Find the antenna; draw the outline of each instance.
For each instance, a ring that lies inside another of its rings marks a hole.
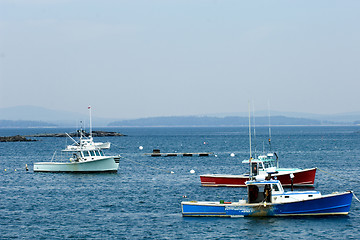
[[[257,148],[256,137],[255,122],[255,114],[254,105],[254,101],[252,101],[253,113],[253,126],[254,132],[253,130],[254,134],[254,154],[255,156],[253,157],[257,158]]]
[[[269,141],[268,139],[269,144],[269,148],[270,152],[272,151],[271,148],[271,131],[270,116],[270,103],[268,99],[268,116],[269,130]]]
[[[89,110],[90,124],[90,139],[92,136],[92,120],[91,111],[91,107],[89,104],[88,108]]]
[[[250,161],[249,161],[251,165],[252,154],[251,147],[251,118],[250,114],[251,116],[250,111],[250,101],[248,102],[249,116],[249,139],[250,155]]]

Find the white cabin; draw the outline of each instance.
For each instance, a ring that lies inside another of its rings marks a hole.
[[[316,198],[321,198],[321,193],[317,191],[289,191],[285,192],[279,180],[265,180],[258,177],[257,180],[251,180],[246,182],[247,187],[248,191],[248,203],[259,203],[263,202],[272,203],[282,203],[298,201],[311,199]]]

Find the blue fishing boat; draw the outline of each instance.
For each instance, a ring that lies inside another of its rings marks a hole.
[[[246,200],[240,200],[237,202],[223,202],[225,201],[213,202],[187,201],[181,203],[182,211],[182,216],[195,216],[200,217],[204,216],[229,217],[265,217],[288,216],[304,216],[327,215],[347,215],[349,211],[352,200],[353,192],[349,191],[340,193],[332,193],[327,195],[323,195],[317,191],[284,191],[282,186],[279,180],[275,180],[268,178],[250,180],[246,182],[248,196]]]

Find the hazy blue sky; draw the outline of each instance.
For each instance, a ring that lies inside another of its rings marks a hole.
[[[185,115],[230,112],[247,112],[248,100],[253,100],[256,110],[267,109],[267,102],[270,101],[272,110],[317,113],[336,113],[360,111],[360,1],[333,1],[329,0],[305,1],[175,0],[131,0],[127,1],[115,0],[0,0],[0,108],[21,105],[31,105],[87,113],[87,106],[91,103],[97,116],[127,118],[158,116]]]

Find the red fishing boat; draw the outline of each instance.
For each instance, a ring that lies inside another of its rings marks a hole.
[[[314,184],[316,172],[316,168],[303,169],[293,168],[278,168],[278,158],[275,153],[276,159],[275,161],[274,154],[268,154],[266,155],[260,156],[256,159],[250,159],[251,163],[259,163],[256,165],[258,169],[253,169],[253,172],[257,172],[259,176],[260,175],[267,175],[267,172],[277,172],[272,176],[280,181],[283,186],[291,186],[293,180],[293,186],[313,186]],[[201,175],[200,178],[202,186],[223,187],[246,187],[245,182],[249,180],[249,174],[236,175],[222,174],[207,174],[205,175]],[[244,160],[243,163],[249,164],[249,160]],[[291,174],[293,174],[293,178],[291,178]]]

